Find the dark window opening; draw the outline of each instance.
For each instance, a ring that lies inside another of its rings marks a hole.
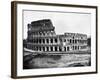
[[[75,43],[77,43],[77,40],[75,40]]]
[[[53,47],[51,47],[51,51],[53,51]]]
[[[55,47],[55,51],[57,51],[57,47]]]
[[[70,43],[72,43],[72,40],[70,38]]]
[[[74,44],[74,39],[73,42]]]
[[[64,47],[64,51],[66,51],[66,47]]]
[[[80,38],[83,39],[83,37]]]
[[[37,39],[37,43],[39,43],[39,39]]]
[[[51,39],[51,43],[53,43],[53,39]]]
[[[57,43],[57,39],[55,39],[55,43]]]
[[[45,43],[45,39],[43,39],[43,43]]]
[[[59,51],[62,51],[61,47],[59,47]]]
[[[69,51],[69,47],[67,47],[67,51]]]
[[[41,43],[41,39],[39,39],[39,43]]]
[[[43,47],[43,51],[45,51],[45,47]]]
[[[66,42],[66,39],[64,39],[64,42]]]
[[[77,50],[77,46],[75,46],[75,50]]]
[[[73,45],[73,49],[74,51],[74,47]]]

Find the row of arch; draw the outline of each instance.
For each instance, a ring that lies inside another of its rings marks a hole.
[[[87,44],[87,40],[83,40],[75,39],[76,40],[69,39],[65,39],[53,38],[37,38],[29,40],[29,42],[40,44],[51,44],[56,43],[63,42],[71,44],[75,44],[79,43],[83,44]]]
[[[86,49],[86,46],[62,46],[64,47],[58,46],[35,46],[34,45],[33,50],[40,51],[64,51],[64,52],[68,51],[72,51],[79,50]]]
[[[38,47],[40,46],[35,46],[33,49],[37,51],[69,51],[69,47],[62,47],[65,49],[61,49],[63,48],[59,46],[44,46]]]
[[[46,31],[40,32],[42,31],[36,32],[29,31],[28,33],[29,35],[27,36],[44,36],[55,35],[56,34],[55,31],[51,30],[52,31]]]

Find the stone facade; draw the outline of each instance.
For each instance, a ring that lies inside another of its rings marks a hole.
[[[45,20],[40,20],[32,22],[30,23],[32,24],[28,24],[28,31],[27,44],[26,44],[28,49],[31,49],[35,51],[50,52],[67,52],[82,51],[86,51],[87,49],[87,35],[83,34],[75,33],[65,33],[62,35],[57,35],[55,32],[55,28],[52,23],[51,20],[47,19],[43,19]]]

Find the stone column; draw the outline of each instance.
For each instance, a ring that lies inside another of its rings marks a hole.
[[[59,36],[57,39],[57,44],[59,44]]]
[[[67,45],[66,47],[66,53],[67,51]]]
[[[47,44],[46,38],[43,40],[45,40],[45,44]]]
[[[45,51],[47,51],[47,47],[45,45]]]
[[[64,47],[62,47],[62,51],[64,51]]]
[[[53,51],[55,51],[55,47],[53,45]]]
[[[53,38],[53,44],[55,44],[55,38]]]
[[[41,44],[43,44],[43,39],[41,37]]]
[[[49,44],[51,44],[50,37],[49,39]]]
[[[57,51],[59,51],[59,46],[57,46]]]
[[[39,45],[39,51],[41,51],[40,47],[41,48]]]
[[[50,51],[50,46],[48,46],[48,51]]]

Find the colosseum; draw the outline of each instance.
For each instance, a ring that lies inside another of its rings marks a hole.
[[[71,52],[86,51],[87,49],[87,36],[86,34],[74,33],[66,33],[59,35],[56,34],[55,29],[55,28],[52,23],[50,19],[44,19],[42,20],[34,21],[29,24],[28,25],[28,30],[27,35],[28,35],[27,39],[26,48],[34,51],[40,52],[53,53],[51,52],[56,53],[67,53]]]

